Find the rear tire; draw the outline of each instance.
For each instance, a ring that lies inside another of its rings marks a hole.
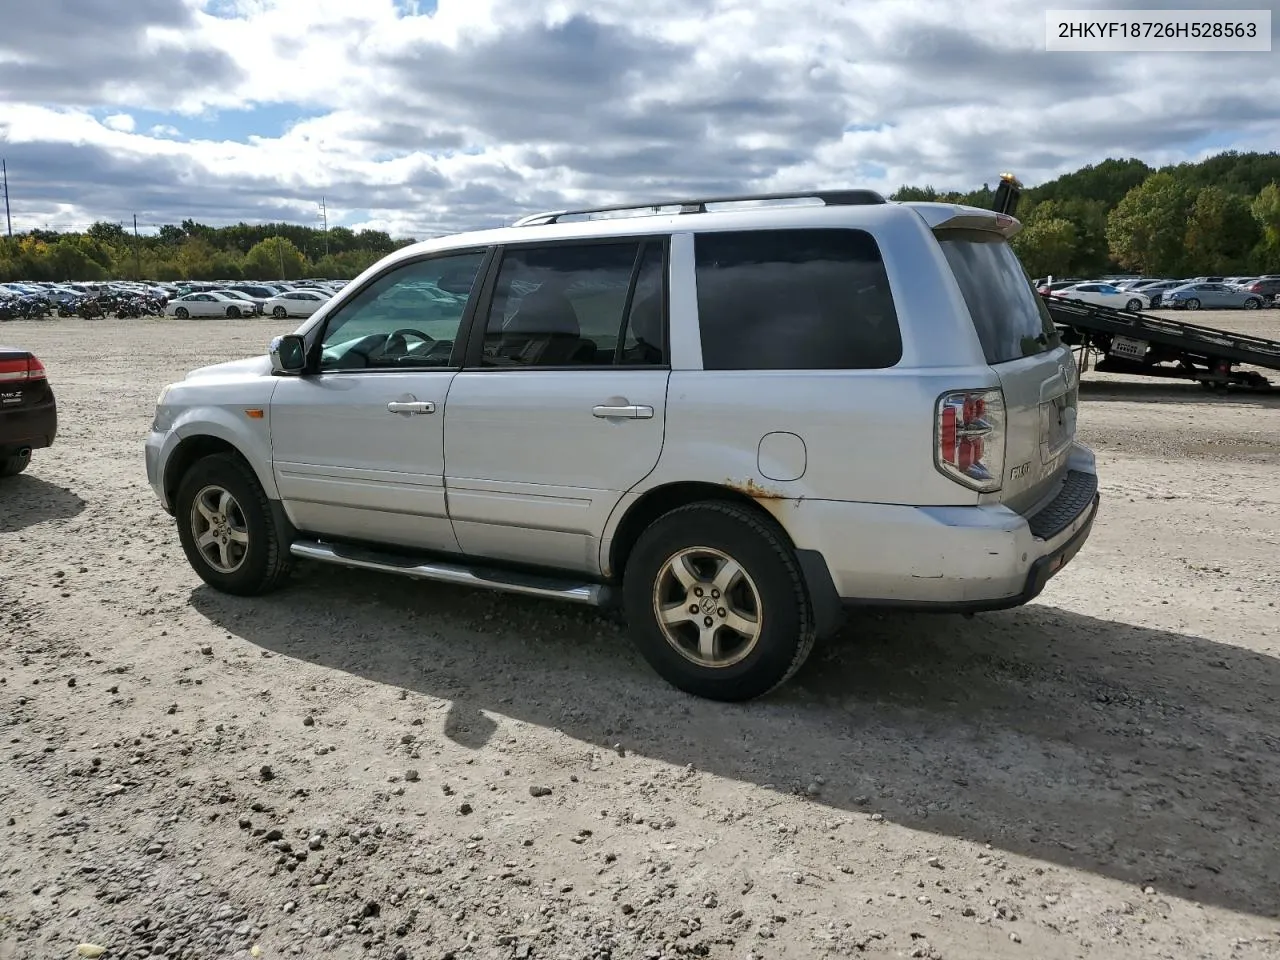
[[[10,477],[15,476],[25,471],[31,460],[30,452],[25,454],[16,454],[0,457],[0,477]]]
[[[682,691],[712,700],[738,702],[765,695],[788,681],[806,661],[816,640],[814,613],[796,557],[778,524],[744,507],[726,502],[700,502],[677,508],[658,519],[640,536],[625,566],[623,600],[632,638],[640,653],[659,675]]]
[[[288,544],[282,537],[272,513],[269,500],[252,469],[236,455],[223,453],[204,457],[192,465],[180,481],[175,501],[175,515],[182,547],[193,569],[211,587],[232,595],[251,596],[271,592],[287,576],[292,562]]]
[[[287,316],[287,310],[282,306],[277,306],[273,308],[272,315],[277,319],[285,319]]]
[[[179,307],[175,309],[175,317],[179,319],[188,319],[190,315],[186,307]]]

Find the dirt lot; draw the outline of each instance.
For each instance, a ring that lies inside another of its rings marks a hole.
[[[618,628],[592,614],[542,603],[327,569],[304,569],[286,592],[252,602],[220,596],[199,585],[145,481],[141,444],[159,387],[195,366],[259,352],[281,325],[269,322],[61,321],[4,324],[0,339],[30,347],[46,361],[61,403],[62,435],[25,475],[0,487],[0,958],[70,958],[81,943],[107,947],[104,957],[653,958],[663,957],[1248,958],[1280,956],[1280,395],[1212,395],[1188,385],[1086,376],[1081,428],[1103,466],[1104,507],[1090,544],[1033,606],[974,618],[860,614],[780,695],[738,708],[697,701],[668,689],[642,663]],[[1280,338],[1280,312],[1199,317]]]

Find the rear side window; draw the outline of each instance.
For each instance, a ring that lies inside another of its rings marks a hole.
[[[1060,342],[1055,325],[1041,297],[1037,294],[1017,257],[1001,235],[985,231],[959,230],[939,230],[936,235],[965,299],[988,363],[997,364],[1046,352],[1059,346]]]
[[[902,358],[902,341],[884,264],[875,239],[865,231],[850,229],[816,229],[710,233],[695,235],[697,294],[704,369],[713,370],[873,369],[891,367]]]

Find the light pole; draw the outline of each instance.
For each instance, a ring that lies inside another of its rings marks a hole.
[[[3,185],[5,202],[7,229],[8,236],[12,238],[12,227],[10,211],[8,183],[7,180],[7,161],[0,159],[0,170],[3,174]]]

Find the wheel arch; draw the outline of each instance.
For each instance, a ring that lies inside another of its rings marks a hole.
[[[188,470],[197,462],[205,457],[217,454],[228,453],[243,461],[258,476],[252,464],[240,449],[228,440],[209,434],[196,434],[180,440],[166,462],[163,478],[164,489],[167,502],[173,503],[179,486]]]
[[[604,571],[611,579],[621,579],[627,560],[644,529],[667,512],[695,502],[716,501],[735,503],[772,520],[777,520],[748,494],[726,486],[700,481],[684,481],[663,484],[646,491],[624,510],[614,529],[603,558],[607,565]],[[787,534],[787,542],[794,546]]]
[[[820,636],[835,632],[844,620],[843,607],[825,559],[819,551],[798,548],[786,527],[779,519],[777,511],[793,506],[799,501],[779,498],[753,483],[735,487],[703,481],[680,481],[660,485],[646,491],[625,508],[602,552],[603,572],[612,581],[621,583],[628,558],[645,528],[669,511],[697,502],[725,502],[734,504],[770,522],[794,553],[799,564],[814,608],[817,630]]]

